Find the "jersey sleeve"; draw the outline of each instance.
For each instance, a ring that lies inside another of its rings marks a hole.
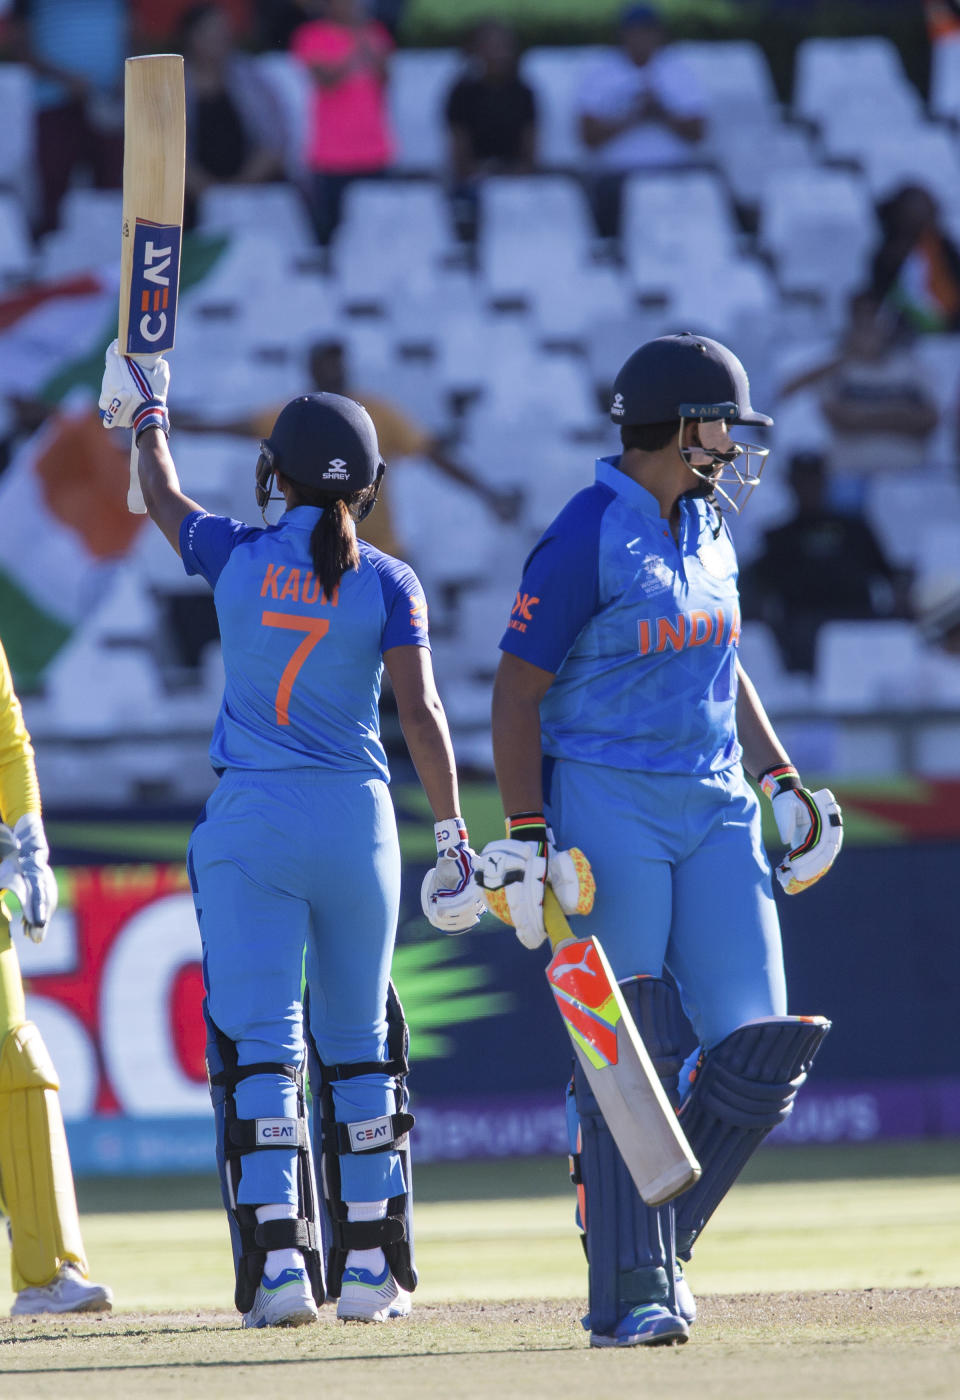
[[[500,648],[555,675],[586,622],[599,608],[599,543],[601,520],[613,494],[598,485],[577,494],[548,528],[527,559],[506,630],[500,642]]]
[[[40,813],[40,798],[34,759],[34,752],[23,719],[21,707],[15,692],[6,654],[0,644],[0,819],[12,826],[27,812]]]
[[[234,548],[257,531],[235,519],[195,511],[186,517],[181,524],[179,537],[180,551],[185,571],[189,575],[200,574],[214,588]]]
[[[381,641],[382,653],[396,646],[417,645],[430,649],[427,607],[424,591],[414,571],[402,561],[369,547],[364,553],[376,569],[380,579],[386,616]]]

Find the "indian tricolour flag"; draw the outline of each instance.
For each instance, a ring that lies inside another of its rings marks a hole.
[[[118,563],[129,553],[146,518],[129,514],[126,507],[130,435],[105,432],[98,421],[97,402],[105,349],[117,330],[117,272],[97,271],[28,289],[0,300],[0,393],[10,401],[18,399],[51,410],[39,430],[19,444],[0,479],[0,631],[19,692],[28,693],[40,685],[46,667],[109,586]],[[201,283],[224,250],[224,239],[185,240],[180,288]]]

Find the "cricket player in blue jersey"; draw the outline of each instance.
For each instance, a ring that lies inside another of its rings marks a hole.
[[[200,573],[213,587],[221,634],[226,689],[210,749],[219,782],[192,834],[187,858],[202,940],[208,1068],[217,1126],[218,1164],[236,1261],[236,1304],[247,1328],[315,1321],[318,1303],[335,1296],[342,1320],[380,1321],[408,1314],[416,1277],[412,1245],[406,1024],[389,976],[400,898],[400,855],[386,758],[379,734],[378,703],[383,665],[389,673],[405,738],[435,816],[438,861],[422,883],[423,910],[436,926],[452,933],[474,924],[483,910],[460,809],[454,755],[431,667],[425,599],[410,567],[357,539],[355,525],[373,507],[384,468],[373,423],[362,406],[338,394],[318,393],[296,398],[281,411],[256,463],[256,496],[261,509],[281,496],[286,508],[277,524],[260,529],[208,513],[182,493],[167,441],[167,364],[146,369],[119,356],[115,343],[109,348],[100,404],[105,425],[136,427],[140,475],[147,510],[192,573]],[[305,1108],[304,1061],[313,1095],[312,1148]]]
[[[730,426],[771,423],[752,408],[746,372],[727,347],[687,332],[643,344],[624,364],[615,381],[610,415],[621,429],[622,453],[597,461],[595,483],[572,497],[528,557],[505,637],[492,701],[495,765],[507,819],[507,840],[490,843],[478,859],[478,883],[504,891],[518,936],[530,948],[543,941],[542,892],[558,847],[581,847],[597,879],[595,905],[577,929],[600,938],[664,1086],[704,1170],[700,1181],[668,1206],[650,1210],[640,1200],[578,1065],[568,1101],[572,1152],[588,1261],[591,1345],[677,1344],[687,1339],[696,1308],[680,1264],[761,1138],[786,1116],[829,1025],[822,1017],[788,1016],[779,925],[761,836],[758,802],[743,773],[752,774],[770,800],[787,852],[776,873],[787,894],[804,890],[828,871],[841,847],[842,818],[832,793],[804,789],[736,656],[740,629],[736,558],[722,510],[740,507],[758,480],[767,449],[733,442]],[[683,1012],[692,1024],[701,1048],[683,1066]]]

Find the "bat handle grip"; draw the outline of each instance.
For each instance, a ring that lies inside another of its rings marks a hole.
[[[141,488],[139,476],[139,449],[133,436],[131,440],[130,470],[127,500],[128,512],[140,515],[146,514],[146,506]]]
[[[551,886],[547,884],[544,891],[543,911],[544,915],[544,925],[552,950],[555,951],[563,943],[572,939],[573,935],[571,928]]]

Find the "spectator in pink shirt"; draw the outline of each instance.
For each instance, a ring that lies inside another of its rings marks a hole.
[[[295,32],[291,44],[292,54],[308,67],[314,82],[308,162],[312,173],[312,198],[316,227],[321,242],[327,243],[339,220],[343,192],[352,180],[380,174],[392,161],[393,148],[386,103],[387,67],[393,43],[384,25],[369,19],[361,0],[328,0],[323,17],[306,23]]]

